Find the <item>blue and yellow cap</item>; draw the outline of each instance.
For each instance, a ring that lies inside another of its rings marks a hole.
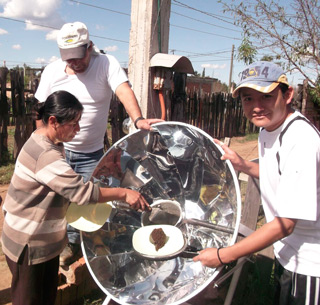
[[[239,93],[239,89],[244,88],[244,87],[253,89],[263,93],[268,93],[272,91],[281,83],[285,84],[289,86],[287,78],[284,72],[280,66],[271,62],[264,61],[260,61],[254,63],[250,65],[241,73],[240,80],[232,94],[233,98],[238,97]]]

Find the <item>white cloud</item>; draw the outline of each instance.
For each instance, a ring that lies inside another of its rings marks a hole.
[[[95,26],[96,30],[104,30],[104,26],[98,25],[98,24]]]
[[[57,37],[59,30],[53,30],[46,34],[46,40],[52,40],[56,41],[57,39]]]
[[[15,18],[18,17],[26,19],[42,19],[49,18],[51,14],[55,12],[60,5],[61,0],[8,0],[4,1],[4,5],[3,16]]]
[[[215,64],[202,64],[201,67],[204,68],[216,69],[217,71],[218,69],[222,70],[226,68],[226,64],[221,65]]]
[[[53,56],[49,59],[49,61],[44,58],[39,58],[41,57],[36,58],[35,61],[36,63],[44,65],[48,64],[48,62],[50,63],[57,60],[58,58],[59,57]]]
[[[16,50],[20,50],[21,49],[21,45],[17,44],[13,45],[12,44],[12,48]]]
[[[46,28],[37,26],[36,24],[41,24],[46,25],[51,27],[55,27],[59,28],[64,23],[61,17],[58,12],[59,7],[61,6],[62,0],[0,0],[3,4],[3,11],[0,15],[1,16],[12,18],[22,19],[26,20],[26,29],[31,30],[47,30]]]
[[[9,33],[5,30],[1,28],[0,29],[0,35],[8,34]]]
[[[59,59],[58,57],[54,56],[53,56],[49,59],[49,63],[53,62]]]
[[[114,52],[118,50],[118,47],[116,46],[107,46],[109,47],[105,47],[104,50],[106,52]]]
[[[25,20],[26,24],[26,25],[25,29],[28,30],[46,30],[46,28],[44,27],[33,24],[34,23],[30,20]]]
[[[47,61],[43,58],[38,58],[34,61],[37,63],[41,64],[45,64]]]

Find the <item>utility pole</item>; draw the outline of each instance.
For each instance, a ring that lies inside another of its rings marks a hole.
[[[156,98],[156,94],[152,88],[153,76],[150,70],[150,59],[157,53],[164,53],[168,54],[169,30],[169,22],[171,6],[171,0],[131,0],[131,26],[129,48],[129,55],[128,76],[144,117],[149,118],[160,117],[160,110],[159,103],[155,102]]]
[[[231,61],[230,66],[229,82],[229,92],[230,94],[233,90],[233,88],[231,88],[232,78],[233,69],[233,65],[234,49],[234,45],[232,45]]]

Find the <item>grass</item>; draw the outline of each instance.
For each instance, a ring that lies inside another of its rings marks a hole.
[[[83,298],[83,305],[102,305],[104,301],[107,296],[100,290],[95,290],[87,296]]]
[[[248,134],[243,137],[243,139],[239,140],[240,143],[244,143],[249,141],[253,141],[258,139],[258,135],[260,134],[256,133],[251,133],[253,134]]]
[[[14,143],[14,139],[15,127],[11,126],[8,126],[8,144],[7,142],[8,147],[8,151],[6,152],[2,152],[0,163],[1,164],[0,169],[0,184],[9,184],[14,170],[15,162],[13,159]]]
[[[14,161],[10,161],[3,165],[1,165],[0,170],[0,184],[9,184],[13,173],[15,164]]]

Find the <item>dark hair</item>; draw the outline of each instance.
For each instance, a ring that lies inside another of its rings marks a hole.
[[[83,110],[83,106],[75,96],[70,93],[66,91],[57,91],[48,96],[45,102],[38,104],[37,109],[38,115],[37,119],[39,120],[41,119],[44,124],[47,125],[50,116],[55,116],[59,124],[64,124],[73,120],[77,118],[77,117]]]
[[[289,86],[283,83],[279,83],[279,87],[283,95],[284,94],[285,94],[289,88]]]

